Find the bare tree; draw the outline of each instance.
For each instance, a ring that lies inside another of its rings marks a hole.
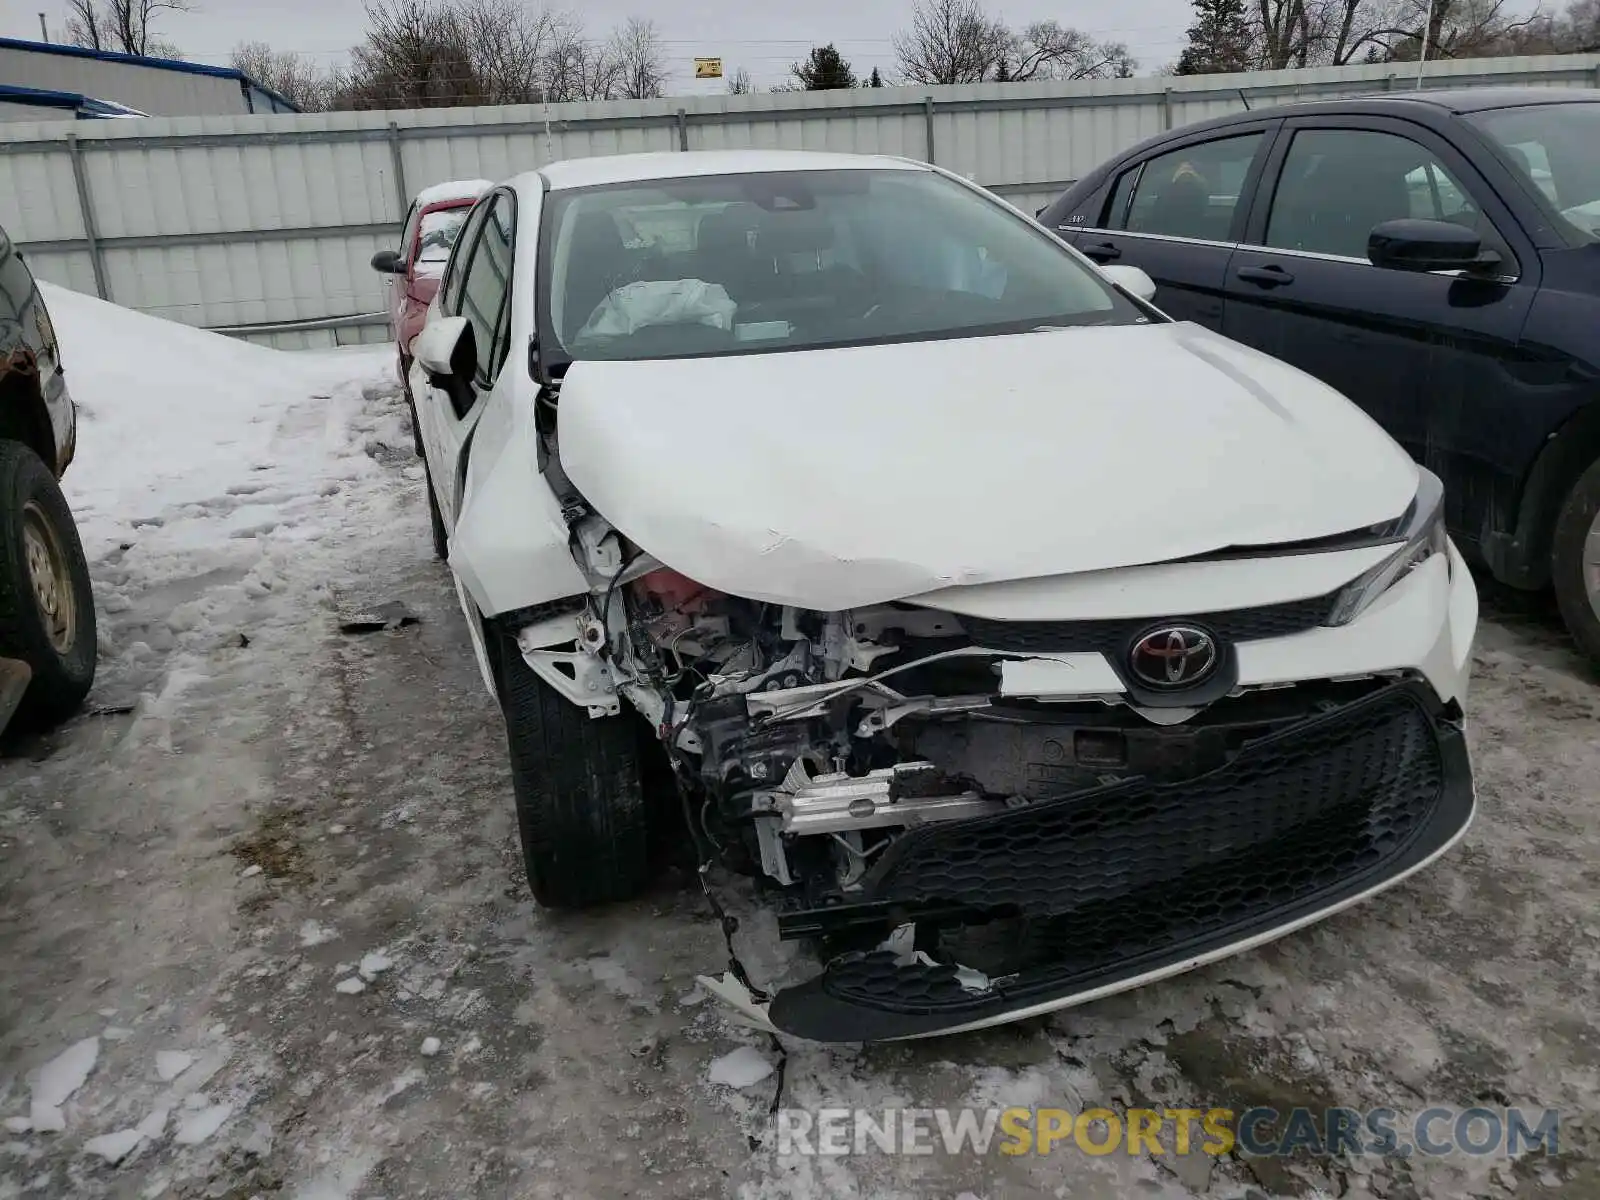
[[[545,98],[550,59],[557,47],[578,30],[576,18],[564,13],[532,9],[517,0],[456,0],[454,7],[477,75],[492,103],[535,103]]]
[[[613,61],[617,76],[616,94],[618,98],[641,99],[658,98],[663,94],[667,73],[661,41],[653,22],[634,16],[612,34],[604,53]]]
[[[189,12],[194,7],[190,0],[68,0],[67,35],[72,44],[94,49],[115,51],[130,54],[176,57],[176,47],[153,34],[153,24],[161,14],[168,12]]]
[[[895,33],[892,42],[901,76],[906,82],[928,84],[959,84],[980,82],[987,78],[1005,46],[1009,32],[988,17],[976,0],[920,0],[914,5],[911,29]]]
[[[332,106],[337,91],[343,82],[337,72],[319,67],[308,57],[289,51],[274,51],[265,41],[244,42],[234,48],[230,56],[231,65],[255,81],[277,92],[303,111],[322,111]]]
[[[1134,62],[1125,45],[1110,42],[1099,43],[1083,32],[1061,26],[1057,21],[1049,20],[1032,23],[1020,32],[1006,31],[995,62],[990,70],[990,77],[999,82],[1020,82],[1042,79],[1070,79],[1124,77],[1132,75]]]
[[[549,100],[560,102],[613,99],[618,96],[621,86],[621,72],[617,60],[607,52],[607,47],[588,38],[580,25],[574,22],[557,40],[546,61],[546,86]]]
[[[336,104],[347,108],[434,107],[488,103],[488,91],[479,76],[469,52],[469,42],[458,11],[445,0],[368,0],[366,7],[369,25],[365,41],[352,49],[349,81]]]
[[[1125,45],[1096,41],[1089,35],[1051,20],[1034,22],[1020,30],[1011,30],[1004,22],[989,15],[976,0],[917,0],[910,29],[894,35],[893,43],[901,76],[906,82],[939,84],[1117,77],[1131,75],[1135,64]]]
[[[726,86],[729,94],[738,95],[750,94],[754,90],[750,73],[746,68],[740,67],[733,72],[726,80]]]

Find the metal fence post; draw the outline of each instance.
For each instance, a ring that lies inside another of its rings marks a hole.
[[[676,112],[676,123],[678,138],[678,148],[680,152],[687,152],[689,148],[688,141],[688,115],[686,109],[680,107]]]
[[[69,131],[66,137],[77,193],[81,217],[93,271],[97,297],[104,300],[111,300],[106,274],[103,252],[100,242],[89,183],[77,134]]]
[[[406,184],[400,135],[397,122],[391,121],[388,127],[388,138],[391,154],[400,221],[404,221],[410,208],[410,194]]]
[[[926,154],[925,161],[931,164],[936,163],[936,146],[934,120],[935,101],[932,95],[926,95],[924,101]]]
[[[1172,97],[1172,88],[1166,88],[1161,95],[1160,103],[1163,132],[1171,129],[1173,120]],[[1248,102],[1245,106],[1248,110]]]

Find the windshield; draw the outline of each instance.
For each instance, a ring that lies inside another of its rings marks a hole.
[[[418,266],[431,265],[436,273],[442,272],[455,241],[471,209],[472,201],[467,201],[457,208],[432,210],[422,216],[419,234],[419,248],[416,260]]]
[[[541,246],[540,343],[552,368],[572,359],[638,359],[769,351],[942,338],[1085,324],[1126,324],[1148,320],[1144,312],[1021,216],[930,170],[867,169],[708,176],[554,192],[545,205]]]
[[[1540,105],[1485,111],[1474,115],[1470,119],[1504,149],[1509,160],[1551,203],[1566,224],[1569,233],[1579,242],[1600,242],[1600,101]]]

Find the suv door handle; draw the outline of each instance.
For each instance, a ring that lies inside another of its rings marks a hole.
[[[1114,260],[1121,257],[1121,251],[1109,240],[1082,246],[1082,253],[1099,263]]]
[[[1264,266],[1256,267],[1242,267],[1236,273],[1237,278],[1269,288],[1293,283],[1294,276],[1282,267],[1274,264]]]

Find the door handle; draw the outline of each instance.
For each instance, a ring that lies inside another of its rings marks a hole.
[[[1237,278],[1269,288],[1293,283],[1294,276],[1282,267],[1274,264],[1264,266],[1256,267],[1242,267],[1236,273]]]
[[[1108,240],[1084,246],[1081,251],[1088,257],[1098,262],[1112,261],[1121,257],[1121,250]]]

